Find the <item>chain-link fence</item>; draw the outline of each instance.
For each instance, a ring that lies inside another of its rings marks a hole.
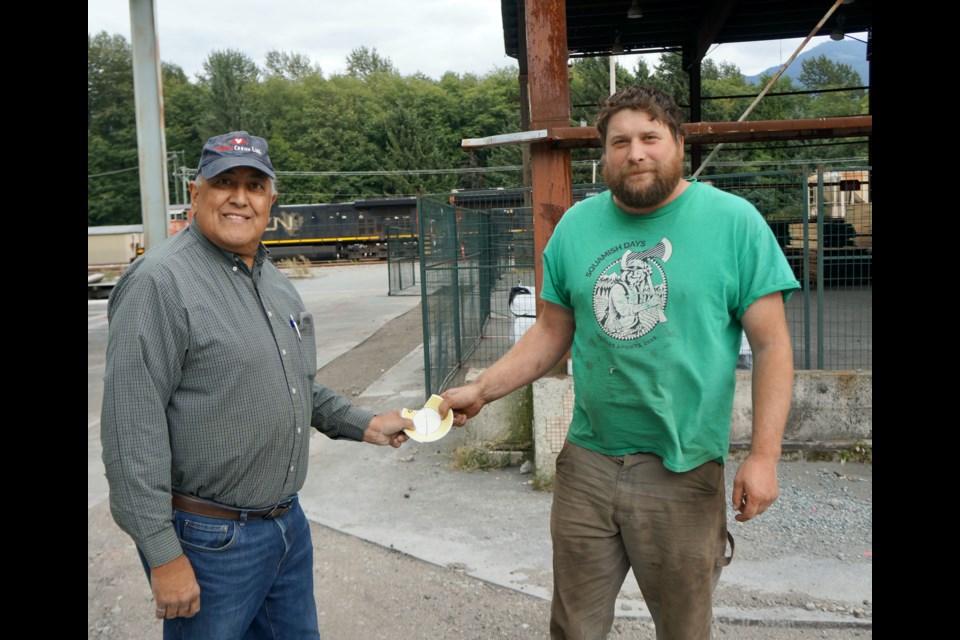
[[[462,382],[467,369],[487,367],[503,355],[532,323],[535,306],[533,220],[529,189],[470,191],[420,197],[418,202],[419,250],[427,391],[434,394]],[[785,305],[798,369],[872,370],[872,207],[869,168],[827,169],[819,168],[717,175],[702,179],[751,201],[769,223],[802,287]],[[606,188],[601,184],[574,186],[574,202]]]
[[[414,227],[405,227],[387,226],[385,230],[387,249],[388,283],[388,295],[420,295],[420,290],[416,286],[420,281],[418,275],[420,271],[420,266],[418,242],[418,229]]]
[[[424,196],[418,203],[421,263],[426,387],[430,393],[438,392],[447,386],[453,377],[472,366],[487,366],[504,354],[513,343],[513,322],[507,306],[510,288],[519,284],[534,285],[532,209],[524,205],[525,191],[518,189],[508,191],[466,192],[437,196]]]
[[[785,307],[792,335],[797,369],[850,370],[872,370],[872,200],[869,168],[826,169],[821,166],[787,171],[717,175],[708,178],[718,188],[744,197],[755,205],[770,225],[803,288],[792,296]]]

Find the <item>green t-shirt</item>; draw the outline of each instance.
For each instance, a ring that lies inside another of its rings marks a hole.
[[[646,452],[661,456],[666,467],[680,473],[713,459],[723,463],[728,451],[737,362],[742,333],[740,319],[752,301],[779,290],[786,300],[799,285],[767,223],[747,200],[694,181],[676,200],[648,215],[629,215],[615,205],[609,190],[578,203],[565,212],[543,252],[543,299],[573,310],[576,327],[572,349],[575,399],[572,420],[566,437],[573,443],[610,456]]]

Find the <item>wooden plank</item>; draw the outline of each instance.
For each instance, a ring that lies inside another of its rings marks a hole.
[[[707,122],[687,123],[680,126],[687,144],[704,144],[770,140],[834,138],[872,135],[872,115],[841,117],[781,120],[769,120],[734,122]],[[463,139],[462,146],[466,148],[476,148],[526,143],[549,142],[556,148],[600,148],[599,134],[594,126],[576,127],[558,126],[543,130],[496,135],[483,138]]]

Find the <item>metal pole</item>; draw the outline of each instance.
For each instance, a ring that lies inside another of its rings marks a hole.
[[[190,169],[185,166],[180,166],[180,174],[182,185],[183,199],[181,203],[185,206],[189,206],[190,204],[189,179],[190,181]]]
[[[616,94],[616,63],[615,58],[612,54],[609,58],[609,77],[610,95]]]
[[[824,346],[824,294],[823,289],[825,280],[824,275],[824,247],[825,243],[824,230],[824,215],[826,210],[824,204],[824,164],[817,164],[817,223],[816,268],[817,306],[817,369],[825,369],[824,355],[825,351]]]
[[[168,218],[169,190],[167,179],[167,159],[165,147],[163,106],[160,59],[157,41],[156,12],[153,0],[130,0],[131,37],[140,179],[141,200],[145,250],[149,250],[167,237],[169,230]]]

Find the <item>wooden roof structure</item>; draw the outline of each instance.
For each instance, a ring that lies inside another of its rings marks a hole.
[[[627,54],[675,52],[681,55],[690,80],[690,124],[684,131],[694,165],[699,164],[699,145],[725,142],[846,137],[870,135],[872,127],[872,116],[733,123],[700,123],[701,103],[700,63],[713,45],[717,44],[799,38],[841,31],[845,33],[867,33],[867,60],[872,67],[872,0],[549,0],[529,4],[532,11],[547,14],[550,38],[566,35],[566,59]],[[528,48],[527,0],[500,0],[505,54],[518,60],[521,82],[530,80]],[[562,126],[549,135],[554,144],[564,147],[598,146],[595,129]],[[643,17],[628,18],[634,1]],[[541,78],[537,81],[567,82],[564,77]]]
[[[872,116],[772,121],[700,122],[701,80],[700,63],[714,44],[812,37],[834,32],[867,33],[867,59],[872,67],[872,0],[501,0],[505,54],[518,59],[521,103],[521,132],[462,142],[464,147],[523,144],[526,183],[531,184],[534,219],[534,266],[537,289],[542,287],[542,251],[560,217],[572,204],[570,148],[600,146],[595,127],[570,127],[568,62],[570,58],[674,51],[680,53],[690,80],[690,119],[684,126],[685,142],[691,145],[692,166],[699,167],[701,144],[755,140],[869,136],[872,132]]]
[[[835,0],[636,0],[643,17],[632,19],[627,17],[633,0],[566,0],[563,4],[568,54],[571,58],[611,55],[617,38],[624,54],[689,51],[691,61],[700,62],[713,45],[806,37],[833,4]],[[870,32],[872,28],[872,0],[855,0],[841,3],[821,28],[821,34],[828,34],[838,27],[848,33]],[[505,54],[519,60],[525,35],[522,31],[524,0],[500,0]]]

